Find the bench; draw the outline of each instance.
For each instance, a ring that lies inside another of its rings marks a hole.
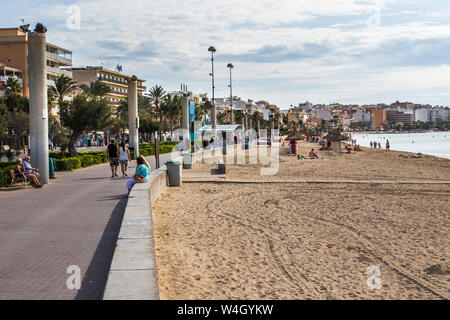
[[[28,182],[27,177],[25,173],[16,174],[14,170],[12,170],[10,171],[11,175],[11,190],[13,186],[13,184],[16,184],[20,182],[24,183],[25,185],[26,190],[27,190]]]

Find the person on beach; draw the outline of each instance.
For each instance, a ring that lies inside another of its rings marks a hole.
[[[129,192],[130,192],[133,187],[136,183],[145,183],[149,181],[148,175],[149,177],[150,173],[150,166],[149,164],[144,157],[144,156],[140,155],[137,159],[136,161],[137,163],[137,167],[133,179],[128,180],[126,185]]]
[[[382,143],[378,142],[378,147],[381,151],[381,144]]]
[[[373,142],[371,140],[370,144],[370,148],[373,148]]]
[[[123,177],[128,176],[127,174],[128,166],[128,162],[131,161],[130,151],[129,150],[126,146],[124,142],[122,142],[120,147],[119,154],[119,162],[120,164]]]
[[[386,140],[386,151],[387,153],[390,149],[390,144],[389,140]]]
[[[118,177],[117,172],[119,164],[119,151],[114,139],[111,139],[110,143],[107,148],[106,152],[106,156],[109,161],[110,166],[111,168],[112,178],[117,177]]]
[[[309,157],[313,159],[317,159],[320,157],[315,153],[314,149],[312,149],[309,154]]]

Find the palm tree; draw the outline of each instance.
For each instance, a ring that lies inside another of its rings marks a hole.
[[[172,134],[173,132],[173,126],[174,120],[180,116],[182,111],[181,98],[178,96],[170,96],[169,94],[163,102],[162,102],[160,111],[166,115],[170,120],[170,128]]]
[[[65,75],[62,75],[60,76],[54,80],[54,85],[49,85],[48,88],[49,97],[53,100],[58,100],[58,104],[59,108],[61,108],[64,101],[64,97],[70,94],[77,88],[76,83],[77,82]]]
[[[92,82],[91,81],[90,86],[83,84],[79,86],[83,91],[83,93],[93,98],[100,98],[105,96],[106,94],[111,92],[111,88],[106,84],[98,80],[94,81],[96,82]]]
[[[149,94],[150,98],[152,98],[155,104],[157,115],[159,112],[160,122],[160,127],[159,132],[162,132],[162,113],[159,107],[161,101],[165,96],[167,92],[160,86],[159,85],[155,85],[149,90]]]
[[[15,93],[13,94],[17,94],[21,93],[22,87],[21,83],[19,82],[17,78],[11,77],[10,76],[7,80],[6,87],[8,88],[8,92]]]

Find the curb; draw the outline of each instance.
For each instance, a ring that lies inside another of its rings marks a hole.
[[[151,209],[167,185],[167,168],[164,166],[153,172],[149,183],[135,184],[128,197],[128,202],[125,211],[105,290],[103,300],[159,300],[158,286],[157,281],[157,270],[155,254]]]

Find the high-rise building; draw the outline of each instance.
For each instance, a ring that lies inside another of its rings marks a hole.
[[[29,97],[28,76],[28,35],[19,28],[0,28],[0,66],[0,76],[4,76],[0,80],[0,84],[7,81],[7,77],[15,77],[19,79],[22,84],[23,92],[24,96]],[[65,75],[71,78],[73,73],[63,68],[72,66],[72,52],[62,48],[53,44],[47,43],[46,49],[47,77],[48,83],[51,84],[53,80],[61,75]]]

